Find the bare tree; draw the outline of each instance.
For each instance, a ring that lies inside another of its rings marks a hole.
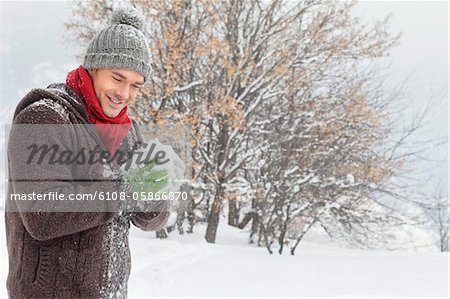
[[[445,252],[449,251],[449,244],[450,214],[450,207],[448,195],[443,193],[442,183],[438,183],[432,196],[424,196],[425,200],[420,204],[429,220],[429,224],[432,230],[436,232],[438,236],[437,241],[440,251]]]

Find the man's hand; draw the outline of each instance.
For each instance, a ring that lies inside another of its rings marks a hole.
[[[155,169],[155,161],[150,161],[150,162],[139,168],[132,169],[128,172],[127,177],[127,181],[131,188],[133,193],[134,192],[141,194],[141,192],[150,193],[155,193],[164,189],[169,185],[169,172],[166,168],[159,169]]]
[[[185,165],[179,156],[176,154],[171,146],[161,144],[158,140],[152,140],[149,144],[156,145],[153,147],[149,146],[139,151],[140,157],[149,157],[153,160],[147,161],[137,162],[139,155],[133,156],[131,162],[127,163],[129,168],[126,172],[126,178],[133,192],[138,192],[139,195],[142,192],[148,193],[165,192],[174,192],[179,191],[179,188],[183,182],[185,169]],[[157,161],[147,152],[151,150],[155,153],[164,153],[164,158],[160,159],[163,161]]]

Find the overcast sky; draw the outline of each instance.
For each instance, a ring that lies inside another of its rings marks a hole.
[[[41,1],[15,2],[7,2],[1,1],[1,42],[0,46],[1,58],[1,123],[10,122],[11,111],[22,97],[33,87],[42,87],[54,82],[63,82],[68,71],[78,66],[82,62],[75,59],[78,49],[63,40],[64,27],[63,23],[70,18],[71,12],[68,2],[61,1],[45,2]],[[413,74],[405,87],[411,107],[408,115],[420,111],[426,101],[432,97],[447,91],[448,87],[448,2],[411,1],[365,1],[358,4],[353,13],[364,21],[371,22],[377,19],[381,19],[389,13],[394,13],[390,29],[394,32],[403,32],[401,45],[393,49],[392,54],[388,59],[392,62],[391,72],[393,77],[392,84],[399,84],[406,76]],[[423,167],[435,168],[431,173],[435,178],[429,184],[429,189],[441,179],[446,191],[448,184],[448,171],[447,146],[433,149],[427,153],[430,158],[439,162],[430,162]],[[444,99],[433,112],[431,122],[426,133],[428,138],[448,135],[448,102]]]

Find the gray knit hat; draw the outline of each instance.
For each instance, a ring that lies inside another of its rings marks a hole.
[[[144,77],[144,81],[147,81],[151,70],[150,61],[150,50],[146,39],[142,31],[143,23],[143,17],[141,13],[133,7],[129,6],[124,8],[119,8],[113,12],[111,25],[98,33],[89,44],[82,66],[86,69],[113,68],[126,68],[141,73]]]

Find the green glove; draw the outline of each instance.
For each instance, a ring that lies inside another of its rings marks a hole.
[[[130,186],[133,193],[133,199],[151,199],[155,193],[161,192],[160,196],[156,196],[156,201],[164,193],[179,192],[180,187],[184,180],[185,165],[179,156],[174,151],[172,147],[167,145],[162,144],[157,140],[151,140],[151,144],[157,145],[153,147],[148,146],[143,148],[141,152],[142,157],[150,157],[150,162],[143,164],[138,160],[138,156],[133,156],[129,162],[121,166],[126,174],[125,177],[127,182]],[[150,149],[156,153],[161,152],[165,153],[165,158],[167,162],[163,164],[159,164],[155,163],[156,157],[152,157],[149,153]],[[127,169],[131,164],[131,169]]]
[[[131,188],[133,192],[141,194],[141,192],[150,193],[155,193],[164,189],[169,185],[169,179],[168,170],[164,168],[158,169],[153,168],[155,165],[154,160],[140,167],[135,169],[130,170],[127,175],[127,181]]]

